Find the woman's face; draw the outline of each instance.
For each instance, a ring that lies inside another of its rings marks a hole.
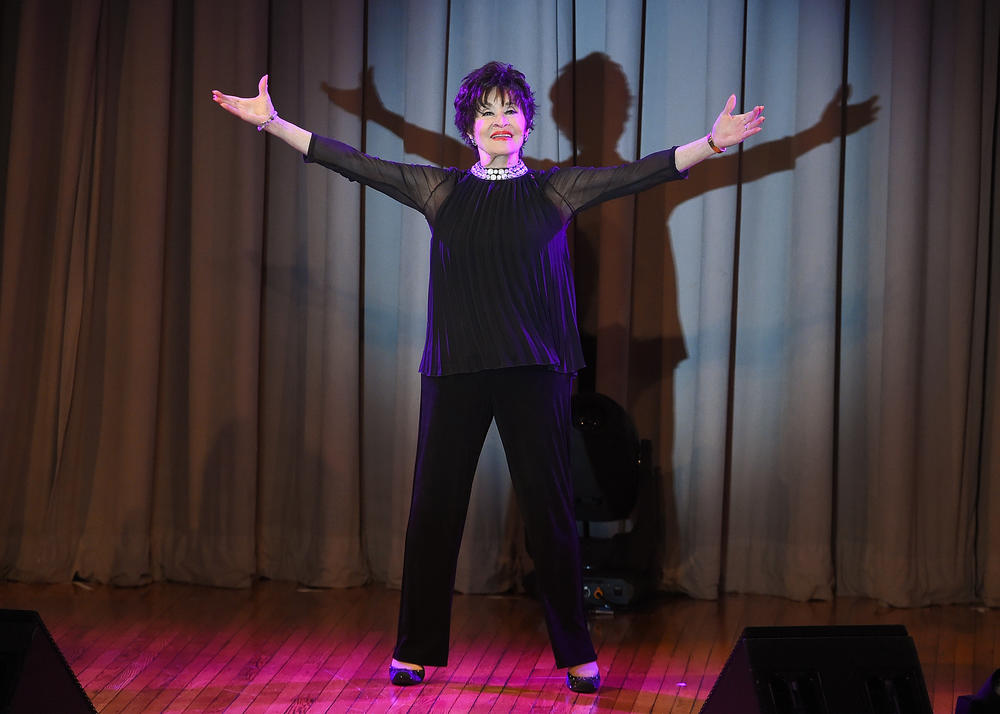
[[[505,103],[501,100],[500,92],[493,90],[485,99],[484,105],[477,110],[472,138],[479,149],[481,155],[486,154],[491,160],[496,157],[518,157],[526,137],[525,130],[527,121],[519,105],[510,99]]]

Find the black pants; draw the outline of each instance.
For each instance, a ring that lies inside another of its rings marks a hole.
[[[450,634],[451,603],[459,551],[476,466],[491,421],[495,419],[503,445],[535,568],[546,622],[557,666],[573,666],[597,659],[586,626],[582,589],[582,578],[569,463],[571,376],[539,367],[522,367],[440,377],[422,377],[419,432],[412,500],[406,537],[398,634],[394,658],[423,665],[442,666],[447,663]]]

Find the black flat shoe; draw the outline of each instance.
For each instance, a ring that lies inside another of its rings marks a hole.
[[[595,693],[600,686],[601,682],[601,677],[599,673],[593,676],[575,676],[567,671],[567,687],[573,692],[588,694]]]
[[[391,683],[398,686],[409,686],[422,683],[426,672],[422,666],[418,669],[398,668],[390,665],[389,671]]]

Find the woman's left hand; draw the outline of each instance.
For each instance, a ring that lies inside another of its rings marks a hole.
[[[733,115],[732,112],[736,105],[736,98],[735,94],[729,97],[724,109],[719,115],[713,126],[711,135],[714,143],[721,149],[738,144],[762,130],[762,125],[765,119],[763,112],[763,106],[759,105],[747,113]]]
[[[275,112],[268,90],[268,75],[263,75],[259,80],[257,97],[239,97],[225,94],[217,90],[212,90],[212,97],[215,102],[227,111],[245,121],[259,126],[273,116]]]

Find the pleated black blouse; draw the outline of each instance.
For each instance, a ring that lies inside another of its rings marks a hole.
[[[483,180],[464,170],[389,162],[362,153],[345,144],[313,134],[306,158],[381,192],[424,214],[431,228],[430,259],[426,336],[420,372],[430,377],[525,365],[542,365],[570,374],[584,366],[576,317],[575,294],[566,234],[572,216],[592,205],[688,175],[675,169],[674,147],[618,167],[600,168],[573,167],[530,172],[518,178],[496,181]]]

